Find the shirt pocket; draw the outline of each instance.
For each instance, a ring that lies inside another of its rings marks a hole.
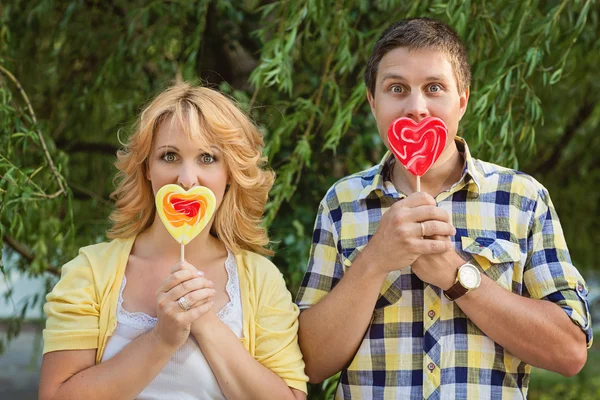
[[[510,291],[521,294],[523,277],[520,248],[518,244],[507,240],[487,237],[479,237],[475,238],[467,237],[462,237],[461,242],[462,250],[471,261],[481,269],[487,276],[495,281],[501,286]]]

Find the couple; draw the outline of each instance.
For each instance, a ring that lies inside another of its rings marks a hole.
[[[390,26],[377,41],[365,71],[366,94],[385,146],[389,124],[400,116],[418,121],[433,115],[447,123],[449,139],[440,159],[422,179],[422,193],[414,193],[411,176],[389,152],[377,166],[338,181],[326,194],[319,207],[307,271],[295,305],[277,268],[266,259],[268,238],[260,223],[274,175],[263,168],[262,137],[255,125],[225,96],[206,88],[177,85],[163,92],[145,109],[125,149],[118,154],[119,179],[110,242],[86,247],[62,269],[62,278],[47,297],[40,399],[98,399],[121,398],[164,399],[306,399],[306,381],[318,382],[342,370],[335,398],[367,399],[526,398],[531,365],[573,376],[583,367],[592,338],[585,282],[571,263],[558,218],[545,188],[526,175],[472,158],[465,141],[455,135],[469,100],[470,72],[466,51],[456,33],[440,21],[421,18],[401,21]],[[214,191],[218,208],[207,228],[186,247],[186,262],[179,262],[179,247],[156,216],[153,194],[169,182],[187,189],[201,184]],[[177,302],[183,297],[191,308]]]

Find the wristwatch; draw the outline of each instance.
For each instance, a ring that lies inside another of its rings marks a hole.
[[[458,270],[457,277],[454,285],[444,292],[445,296],[451,301],[456,300],[470,291],[478,288],[481,282],[481,276],[478,269],[475,265],[468,263],[464,263]]]

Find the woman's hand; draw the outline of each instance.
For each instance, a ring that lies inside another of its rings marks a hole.
[[[212,282],[203,277],[203,273],[188,263],[184,261],[174,266],[171,273],[165,280],[157,292],[157,313],[158,321],[152,331],[162,342],[173,348],[178,348],[186,341],[189,336],[192,323],[212,308],[211,300],[215,293]]]

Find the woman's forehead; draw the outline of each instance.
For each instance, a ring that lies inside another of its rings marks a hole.
[[[184,116],[181,118],[173,114],[168,117],[160,124],[156,133],[155,141],[156,147],[172,144],[187,145],[202,148],[207,150],[213,147],[218,147],[218,143],[216,143],[216,138],[208,131],[207,127],[198,120]]]

